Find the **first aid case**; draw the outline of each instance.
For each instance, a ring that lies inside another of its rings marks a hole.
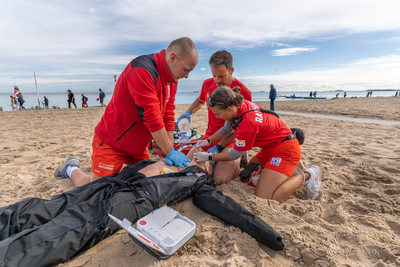
[[[173,209],[167,206],[163,206],[137,221],[136,225],[136,229],[155,243],[165,250],[164,255],[170,255],[174,253],[190,239],[194,234],[196,225],[194,222],[183,216]]]

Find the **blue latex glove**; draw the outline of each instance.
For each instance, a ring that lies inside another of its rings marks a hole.
[[[215,146],[214,146],[206,151],[209,153],[216,154],[220,153],[218,148],[216,144]]]
[[[188,119],[191,124],[191,122],[190,115],[192,114],[188,109],[186,112],[179,116],[176,122],[176,125],[178,125],[178,123],[181,119],[186,118]]]
[[[175,150],[171,150],[173,151],[167,155],[166,159],[166,163],[170,165],[173,165],[178,166],[182,168],[184,168],[184,166],[188,167],[189,165],[186,163],[192,161],[190,159],[186,157],[186,155],[181,152]]]
[[[217,154],[220,153],[218,148],[216,144],[215,146],[214,146],[211,148],[207,150],[207,153]],[[210,161],[210,164],[214,166],[216,163],[216,161]]]

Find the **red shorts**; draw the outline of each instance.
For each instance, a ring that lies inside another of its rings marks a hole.
[[[203,151],[206,151],[219,143],[220,140],[217,141],[212,143],[211,142],[210,146],[206,146],[202,147]],[[204,140],[210,137],[212,135],[208,135],[206,134],[201,138],[198,140]],[[232,142],[225,146],[225,147],[232,148],[235,142],[233,140]]]
[[[93,150],[92,159],[92,172],[100,176],[107,176],[112,174],[119,173],[124,163],[125,164],[134,164],[139,162],[143,160],[149,160],[150,156],[147,149],[144,151],[142,155],[135,157],[131,156],[113,148],[105,143],[94,133],[92,145]]]
[[[289,177],[293,174],[300,161],[301,157],[301,150],[300,145],[297,139],[291,139],[293,140],[288,140],[281,143],[277,146],[272,148],[264,148],[259,151],[256,156],[259,161],[265,165],[264,168],[276,171],[280,173],[284,174]]]

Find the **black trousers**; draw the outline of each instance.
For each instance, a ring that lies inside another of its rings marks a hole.
[[[75,107],[76,109],[77,107],[75,103],[75,98],[74,100],[70,101],[72,100],[68,100],[68,106],[70,110],[71,106],[71,104],[72,102]]]

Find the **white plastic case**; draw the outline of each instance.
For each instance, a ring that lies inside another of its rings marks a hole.
[[[194,222],[183,216],[173,209],[167,206],[163,206],[137,221],[136,225],[136,229],[156,244],[165,250],[165,255],[170,255],[177,251],[182,246],[194,235],[196,225]]]

